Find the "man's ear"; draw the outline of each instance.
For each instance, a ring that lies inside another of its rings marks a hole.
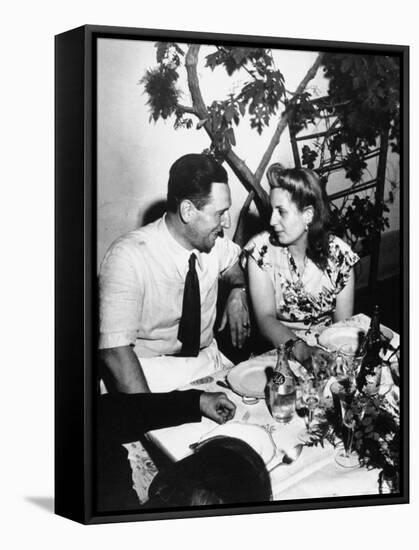
[[[314,215],[314,210],[313,206],[309,206],[305,208],[303,214],[306,224],[309,225],[312,223]]]
[[[194,218],[196,214],[196,208],[194,204],[189,200],[185,199],[181,201],[179,208],[179,214],[181,218],[184,223],[190,223]]]

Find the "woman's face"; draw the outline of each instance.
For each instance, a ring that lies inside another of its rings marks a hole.
[[[270,224],[277,236],[279,243],[285,246],[291,245],[296,243],[305,236],[307,223],[311,223],[312,211],[309,207],[302,212],[298,208],[296,204],[291,198],[290,193],[286,190],[279,188],[273,188],[270,194],[270,200],[272,208],[272,215],[270,220]]]

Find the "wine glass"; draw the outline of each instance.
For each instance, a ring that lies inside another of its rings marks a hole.
[[[329,352],[322,354],[315,354],[311,357],[312,371],[316,379],[318,385],[322,386],[324,390],[324,388],[331,377],[334,373],[336,369],[336,352]]]
[[[356,422],[354,415],[351,409],[351,405],[356,390],[355,379],[349,375],[345,380],[335,381],[330,387],[334,401],[335,407],[341,416],[341,420],[343,429],[342,443],[336,447],[335,460],[338,465],[347,468],[359,467],[359,458],[357,454],[353,449],[354,430]]]
[[[314,434],[313,427],[314,412],[321,404],[324,385],[320,383],[313,377],[303,379],[297,391],[296,410],[297,415],[304,418],[306,427],[298,433],[298,439],[304,443],[310,442]]]
[[[342,358],[344,371],[348,372],[353,373],[354,376],[357,376],[360,370],[362,362],[365,356],[365,352],[359,352],[358,348],[352,344],[348,343],[343,345],[339,348],[338,355]]]

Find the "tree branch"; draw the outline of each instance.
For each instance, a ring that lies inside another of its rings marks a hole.
[[[240,245],[244,245],[246,243],[239,242],[243,240],[242,237],[243,231],[244,219],[249,209],[251,204],[254,199],[255,194],[253,190],[249,192],[249,193],[240,211],[235,232],[233,236],[233,241],[240,244]]]
[[[208,117],[206,106],[201,93],[197,71],[198,53],[199,55],[200,45],[193,44],[188,47],[188,49],[185,60],[185,64],[187,72],[188,86],[191,94],[193,106],[201,119]]]
[[[284,110],[281,116],[276,129],[267,148],[255,173],[255,181],[259,184],[275,149],[279,143],[281,135],[288,124],[290,115],[290,110]],[[309,81],[314,78],[323,60],[324,55],[323,53],[319,53],[315,61],[302,80],[295,91],[295,95],[301,94],[305,89]]]
[[[185,60],[185,64],[187,72],[188,85],[192,100],[194,110],[201,120],[209,117],[207,109],[201,93],[197,71],[197,65],[200,46],[194,44],[189,46]],[[230,149],[226,156],[226,162],[244,186],[248,192],[254,190],[259,202],[262,212],[269,203],[267,195],[265,191],[255,179],[254,175],[243,160],[238,157],[234,151]],[[204,125],[205,130],[212,141],[213,139],[210,123],[207,121]]]
[[[182,113],[195,115],[195,116],[199,117],[199,115],[195,108],[191,106],[187,106],[179,104],[177,106],[177,110],[181,111]]]

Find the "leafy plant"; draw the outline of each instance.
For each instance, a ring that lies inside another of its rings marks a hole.
[[[304,145],[301,152],[301,164],[318,172],[326,189],[329,177],[334,169],[341,169],[354,186],[360,183],[368,167],[368,160],[376,154],[383,142],[385,148],[388,139],[392,151],[398,153],[400,149],[400,65],[398,57],[368,55],[327,53],[324,57],[324,74],[329,80],[328,95],[320,100],[305,99],[301,106],[297,103],[294,115],[295,119],[293,128],[297,131],[303,128],[307,121],[315,123],[321,120],[326,121],[326,130],[310,146]],[[348,194],[344,201],[331,202],[333,232],[344,236],[363,255],[369,254],[374,243],[375,236],[389,226],[387,214],[389,210],[387,204],[394,201],[394,190],[396,186],[392,182],[392,188],[386,200],[376,200],[371,197],[372,190],[364,191],[362,197],[358,194]]]
[[[185,52],[177,43],[156,43],[156,67],[148,70],[140,81],[147,95],[151,121],[173,117],[175,128],[194,128],[207,132],[210,142],[206,152],[227,163],[249,193],[241,213],[235,238],[241,245],[247,238],[243,222],[251,201],[255,202],[263,224],[269,219],[270,209],[268,196],[261,184],[261,180],[286,127],[297,133],[322,119],[334,121],[321,138],[301,149],[301,164],[318,171],[326,190],[331,167],[337,163],[345,172],[346,177],[355,184],[360,182],[368,166],[368,160],[384,135],[388,135],[392,149],[398,153],[400,146],[400,69],[398,57],[354,54],[320,53],[293,93],[286,89],[284,76],[276,66],[271,49],[222,46],[214,46],[214,51],[205,57],[205,66],[209,71],[223,70],[230,78],[239,72],[246,77],[239,89],[209,104],[204,100],[197,68],[201,46],[190,44]],[[383,213],[388,211],[383,201],[375,205],[370,198],[356,196],[339,207],[332,205],[335,228],[345,235],[353,244],[361,242],[364,254],[368,252],[372,235],[389,224]],[[237,144],[235,129],[244,120],[260,135],[276,122],[270,140],[255,172],[234,152]],[[321,66],[329,83],[328,95],[323,98],[313,98],[307,87]],[[178,88],[179,76],[182,70],[186,71],[190,104],[186,105],[181,102],[185,94]]]
[[[343,236],[351,244],[353,248],[357,248],[362,255],[368,255],[371,251],[372,241],[376,230],[382,231],[389,226],[389,220],[382,214],[390,211],[386,203],[376,203],[372,201],[370,196],[359,197],[356,193],[351,200],[347,200],[341,207],[337,207],[331,203],[332,225],[334,233]]]
[[[249,208],[251,202],[254,201],[264,224],[269,219],[270,211],[269,198],[261,183],[262,177],[279,142],[281,135],[287,126],[292,112],[297,104],[307,104],[305,90],[308,83],[316,74],[321,64],[323,54],[319,54],[294,92],[286,91],[283,73],[276,69],[271,49],[216,46],[214,52],[205,57],[205,67],[212,71],[224,69],[229,77],[239,71],[247,77],[238,90],[209,104],[205,102],[201,89],[197,68],[200,50],[200,45],[190,44],[186,52],[176,43],[156,43],[156,67],[148,70],[140,81],[146,92],[150,109],[150,120],[166,119],[173,116],[175,129],[182,127],[192,128],[196,118],[196,129],[205,131],[209,137],[210,143],[206,152],[227,163],[249,193],[250,200],[246,200],[243,212]],[[234,150],[236,146],[235,128],[246,119],[251,130],[255,130],[259,135],[271,125],[272,121],[276,122],[270,141],[255,171],[250,170],[245,161],[238,156]],[[186,71],[190,104],[184,105],[181,101],[185,94],[177,87],[181,69]],[[250,236],[245,234],[244,225],[239,223],[234,239],[242,244]]]

